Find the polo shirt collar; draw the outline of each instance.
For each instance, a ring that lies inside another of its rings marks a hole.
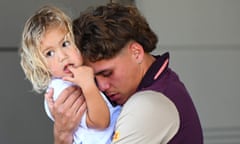
[[[138,87],[137,91],[138,91],[149,86],[156,80],[162,76],[167,68],[168,68],[169,58],[169,54],[168,52],[161,55],[154,56],[156,59],[150,67],[143,78],[139,86]]]

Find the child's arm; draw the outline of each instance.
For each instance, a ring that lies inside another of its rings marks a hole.
[[[110,113],[107,104],[104,100],[100,93],[99,89],[97,88],[96,84],[92,86],[87,88],[88,87],[84,88],[82,87],[83,94],[84,94],[87,105],[87,123],[88,127],[95,128],[103,129],[108,127],[110,123]]]
[[[95,83],[94,78],[94,76],[92,68],[85,66],[80,66],[82,67],[75,68],[69,67],[70,71],[73,73],[73,77],[65,77],[64,80],[70,81],[80,86],[84,95],[87,105],[87,117],[86,122],[88,127],[93,128],[99,129],[103,129],[108,127],[110,122],[110,113],[107,104],[104,100],[104,99],[101,95],[99,90]]]

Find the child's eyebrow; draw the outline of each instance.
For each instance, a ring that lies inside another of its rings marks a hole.
[[[64,42],[70,39],[69,35],[70,33],[71,32],[67,32],[62,38],[59,42],[60,45]]]
[[[64,36],[64,40],[63,38],[64,41],[67,40],[68,36],[69,38],[70,32],[67,32]]]
[[[40,47],[40,51],[42,54],[46,53],[50,48],[51,50],[51,47],[47,47],[43,49],[44,48]]]
[[[58,43],[60,44],[68,39],[70,35],[70,32],[67,32]],[[40,52],[44,53],[50,49],[53,47],[45,47],[47,48],[40,47]]]

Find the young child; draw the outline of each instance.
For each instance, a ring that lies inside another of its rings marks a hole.
[[[111,143],[113,133],[116,120],[120,112],[120,106],[114,107],[98,89],[94,80],[94,75],[92,69],[83,65],[83,60],[81,54],[75,44],[72,29],[72,24],[71,20],[64,12],[57,8],[52,6],[43,6],[32,16],[27,21],[24,28],[22,36],[22,46],[20,49],[21,65],[25,74],[27,79],[31,82],[35,91],[39,93],[45,91],[49,88],[54,88],[54,99],[56,99],[63,89],[72,85],[76,85],[81,88],[87,105],[87,110],[84,115],[79,126],[74,135],[74,144],[107,144]],[[45,109],[48,116],[54,121],[52,116],[45,101]]]

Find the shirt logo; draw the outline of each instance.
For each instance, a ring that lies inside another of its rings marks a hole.
[[[119,131],[115,131],[114,135],[113,136],[113,142],[117,142],[115,141],[119,140],[120,135]]]

